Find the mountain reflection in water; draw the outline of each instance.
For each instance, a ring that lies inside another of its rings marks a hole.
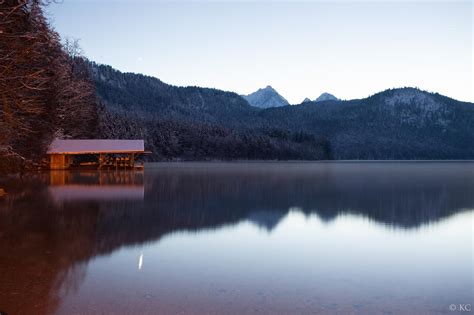
[[[249,222],[271,233],[291,211],[297,211],[308,217],[316,217],[325,224],[329,224],[341,215],[352,215],[364,218],[383,228],[410,231],[439,222],[458,213],[474,209],[474,172],[472,163],[367,163],[217,163],[149,164],[144,171],[76,172],[53,172],[1,179],[0,184],[8,193],[0,202],[0,310],[12,314],[51,314],[56,312],[63,298],[77,291],[87,273],[87,263],[96,256],[111,254],[126,245],[138,245],[158,241],[164,236],[177,231],[202,231]],[[140,259],[140,269],[143,262],[143,254]]]

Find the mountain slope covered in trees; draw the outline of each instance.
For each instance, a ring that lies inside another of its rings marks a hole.
[[[267,120],[277,122],[281,128],[292,130],[303,130],[309,133],[316,133],[327,138],[330,142],[333,158],[338,159],[474,159],[474,104],[459,101],[434,93],[430,93],[413,88],[402,88],[383,91],[365,99],[346,101],[325,101],[314,103],[306,103],[289,108],[277,108],[264,111],[261,116]]]
[[[187,145],[180,145],[181,154],[159,154],[163,157],[179,157],[196,158],[213,157],[205,147],[211,144],[205,142],[214,137],[207,134],[213,130],[224,136],[218,141],[213,139],[211,147],[222,145],[221,140],[227,143],[249,143],[248,138],[265,139],[264,143],[257,142],[254,147],[257,153],[240,155],[235,153],[218,156],[232,158],[295,159],[316,156],[305,152],[309,145],[320,144],[325,150],[319,157],[339,159],[474,159],[474,104],[462,102],[437,94],[430,93],[414,88],[406,88],[387,90],[364,99],[346,101],[334,100],[305,102],[300,105],[260,109],[250,106],[238,94],[211,89],[192,87],[185,88],[168,85],[154,78],[128,73],[122,73],[109,67],[92,63],[91,66],[98,97],[108,110],[112,112],[118,120],[123,119],[141,123],[129,130],[140,131],[137,137],[154,133],[149,142],[160,148],[158,152],[166,151],[169,145],[163,143],[188,141],[181,138],[185,135],[205,139],[202,145],[193,140],[195,149],[187,151]],[[262,146],[276,148],[282,146],[287,153],[270,154],[270,150],[261,153]],[[128,124],[119,123],[116,130],[107,136],[121,137],[127,134],[119,130]],[[165,139],[153,141],[166,134],[170,130],[174,135]],[[241,151],[241,147],[232,147],[237,151]],[[316,152],[316,145],[310,151]],[[196,149],[202,153],[195,154]],[[162,129],[165,124],[168,129]]]
[[[291,132],[270,124],[259,116],[260,110],[250,105],[240,96],[235,93],[199,87],[177,87],[166,84],[156,78],[130,73],[122,73],[108,66],[90,63],[90,71],[96,87],[97,97],[100,103],[100,123],[101,137],[110,138],[143,138],[149,150],[153,152],[151,159],[156,160],[180,159],[185,160],[234,159],[304,159],[317,160],[330,158],[328,141],[324,138],[297,130]]]

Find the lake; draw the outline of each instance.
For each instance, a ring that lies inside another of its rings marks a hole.
[[[23,314],[445,314],[468,313],[469,304],[474,304],[473,283],[474,163],[470,162],[244,162],[238,163],[148,163],[143,171],[88,171],[39,173],[0,179],[0,185],[7,193],[0,201],[0,311],[10,315]]]

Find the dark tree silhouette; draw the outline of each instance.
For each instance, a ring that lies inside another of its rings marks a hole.
[[[37,161],[41,159],[53,136],[58,135],[64,137],[85,137],[93,135],[97,121],[94,90],[83,59],[79,56],[70,55],[72,46],[63,47],[58,34],[50,27],[43,14],[42,6],[46,4],[38,0],[6,0],[0,2],[0,128],[0,165],[10,157],[19,155],[30,161]]]

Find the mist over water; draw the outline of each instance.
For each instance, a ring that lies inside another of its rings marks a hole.
[[[55,172],[2,179],[0,184],[9,193],[0,202],[0,309],[10,314],[69,314],[73,313],[154,314],[158,313],[211,314],[289,314],[379,313],[404,314],[450,313],[450,304],[473,303],[473,257],[474,164],[470,162],[386,162],[262,163],[168,163],[148,164],[143,172],[122,171],[98,172]]]

